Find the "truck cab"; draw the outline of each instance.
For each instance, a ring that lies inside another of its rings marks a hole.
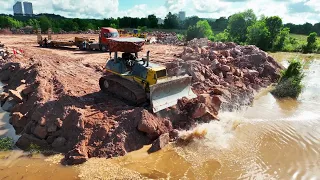
[[[120,37],[118,32],[117,29],[112,28],[108,27],[102,27],[100,30],[99,36],[99,40],[100,50],[105,51],[109,50],[108,49],[108,40],[109,42],[108,38],[116,38]]]

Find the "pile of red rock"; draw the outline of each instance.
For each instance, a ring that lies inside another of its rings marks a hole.
[[[224,103],[229,110],[251,103],[253,99],[254,92],[262,87],[265,87],[276,81],[279,77],[280,71],[283,67],[279,64],[269,55],[255,46],[242,46],[232,43],[211,42],[206,39],[196,39],[189,42],[180,56],[180,59],[167,65],[169,75],[179,75],[188,74],[193,77],[193,89],[198,95],[203,94],[222,94],[227,103]]]
[[[177,34],[173,32],[167,33],[165,32],[155,31],[148,34],[148,36],[150,36],[155,37],[157,41],[156,42],[160,44],[171,45],[177,45],[181,46],[185,44],[184,42],[178,39]]]
[[[10,52],[7,46],[6,48],[5,45],[0,42],[0,66],[1,66],[5,63],[6,63],[9,58],[12,57],[13,53],[14,52]]]
[[[12,34],[12,31],[9,29],[1,29],[0,27],[0,34]]]

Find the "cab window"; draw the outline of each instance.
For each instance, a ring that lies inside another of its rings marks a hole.
[[[156,72],[156,77],[159,79],[160,78],[168,76],[167,75],[166,69],[161,70]]]
[[[104,37],[107,38],[109,38],[118,37],[118,33],[116,32],[112,32],[114,33],[104,33]]]

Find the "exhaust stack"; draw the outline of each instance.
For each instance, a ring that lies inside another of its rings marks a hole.
[[[146,67],[150,66],[149,65],[149,63],[150,55],[149,57],[150,51],[147,51],[147,62]]]

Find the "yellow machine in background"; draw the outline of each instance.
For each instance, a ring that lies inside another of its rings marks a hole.
[[[118,31],[120,35],[120,37],[134,37],[141,38],[146,40],[147,38],[147,33],[141,33],[140,34],[139,29],[135,29],[132,31],[131,32],[123,29],[118,29]]]

